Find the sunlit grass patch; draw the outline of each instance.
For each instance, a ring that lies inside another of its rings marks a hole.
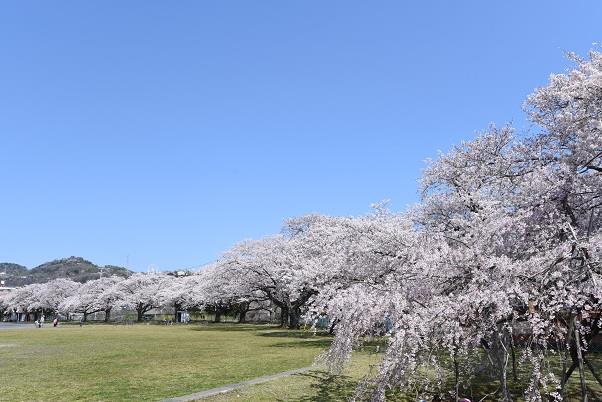
[[[128,326],[91,325],[80,328],[76,326],[36,329],[20,329],[0,332],[0,345],[12,345],[0,349],[0,376],[2,380],[0,400],[18,401],[23,400],[158,400],[192,393],[261,376],[310,365],[328,342],[319,337],[267,336],[274,328],[253,325],[179,326],[140,325]]]

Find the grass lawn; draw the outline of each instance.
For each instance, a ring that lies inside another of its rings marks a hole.
[[[382,357],[382,353],[354,352],[351,362],[340,375],[332,375],[318,367],[314,370],[275,380],[267,383],[248,386],[233,391],[229,393],[203,399],[202,402],[215,402],[238,401],[252,402],[269,401],[291,401],[314,402],[347,401],[354,393],[356,386],[369,371],[376,374],[378,365]],[[462,394],[475,402],[497,389],[499,384],[496,380],[483,374],[470,390],[465,390]],[[518,369],[519,380],[515,382],[510,379],[514,401],[523,401],[522,390],[529,377],[529,368],[524,366]],[[590,373],[586,373],[590,401],[602,401],[602,387],[598,384]],[[576,372],[570,380],[565,401],[581,401],[579,386],[579,380]],[[387,401],[394,402],[416,402],[420,396],[397,393],[387,395]],[[602,371],[602,356],[598,354],[593,354],[588,357]],[[486,397],[482,400],[491,402],[499,399],[499,395]],[[453,384],[447,384],[450,389]]]
[[[202,399],[203,402],[245,401],[245,402],[286,401],[317,402],[346,401],[352,396],[358,382],[365,374],[368,367],[377,365],[381,359],[381,355],[355,352],[351,362],[340,375],[332,375],[319,367],[315,370],[293,375],[258,385],[246,386],[232,392]],[[414,401],[416,399],[406,399]]]
[[[290,331],[270,326],[215,324],[211,325],[169,326],[148,325],[120,326],[104,325],[72,326],[0,330],[0,400],[13,401],[57,401],[92,400],[96,401],[145,400],[159,400],[183,395],[301,367],[310,366],[317,355],[329,345],[331,339],[300,331]],[[374,353],[375,345],[368,344],[360,351],[355,352],[351,363],[341,375],[331,375],[317,366],[314,370],[256,385],[244,387],[225,394],[206,399],[211,402],[238,401],[345,401],[352,395],[357,384],[370,367],[375,369],[383,355]],[[496,380],[483,374],[474,384],[474,388],[462,392],[474,401],[497,388]],[[519,366],[517,382],[511,381],[515,400],[522,401],[520,391],[527,380],[529,368]],[[591,400],[601,400],[602,390],[588,374],[588,385],[592,391]],[[569,401],[579,400],[578,379],[575,375],[570,382]],[[396,395],[388,396],[391,401],[415,401],[417,395]],[[602,354],[591,354],[591,361],[602,371]]]
[[[138,325],[130,326],[88,325],[81,328],[77,326],[13,329],[0,331],[0,400],[16,401],[25,400],[106,400],[153,400],[184,395],[269,374],[310,365],[314,359],[330,342],[327,338],[315,337],[266,326],[242,325],[178,326]]]

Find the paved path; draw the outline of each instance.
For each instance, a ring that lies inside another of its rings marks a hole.
[[[254,379],[233,384],[226,385],[222,387],[215,388],[184,396],[167,399],[162,402],[186,402],[195,401],[199,399],[220,394],[229,392],[238,388],[245,386],[259,384],[263,383],[284,377],[308,371],[315,368],[314,366],[306,367],[282,372],[276,374],[259,377]]]
[[[11,329],[18,329],[29,328],[34,329],[35,327],[33,323],[20,323],[4,322],[0,322],[0,330]]]

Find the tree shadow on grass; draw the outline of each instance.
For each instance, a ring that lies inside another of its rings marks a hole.
[[[253,325],[237,324],[233,324],[207,323],[209,324],[192,325],[187,329],[194,331],[207,331],[230,332],[254,332],[273,329],[278,327]]]
[[[350,377],[342,375],[334,375],[324,371],[312,371],[310,372],[297,374],[297,376],[307,377],[312,379],[311,389],[313,390],[312,395],[302,397],[299,401],[306,402],[346,401],[353,396],[357,383],[357,382]]]
[[[303,397],[298,401],[307,402],[347,401],[355,394],[359,381],[351,377],[343,375],[334,375],[322,370],[313,370],[308,372],[296,374],[295,376],[307,378],[311,380],[310,388],[313,392]],[[387,400],[396,401],[411,401],[416,399],[397,390],[387,392]],[[570,402],[581,400],[579,390],[572,387],[567,391],[566,400]],[[478,389],[478,383],[472,400],[479,400],[493,390]],[[592,389],[589,389],[589,400],[594,401],[602,401],[600,393]],[[362,394],[361,399],[368,396],[372,388],[369,385]],[[492,383],[479,384],[484,388],[490,388]],[[517,393],[517,398],[520,400],[521,393]],[[493,396],[485,400],[495,400]],[[589,387],[594,385],[588,382]]]
[[[262,332],[258,334],[259,336],[272,337],[291,337],[304,339],[315,338],[322,338],[327,337],[330,339],[331,337],[324,333],[319,332],[315,334],[311,331],[291,330],[284,330],[277,328],[273,328],[275,329],[268,332]]]
[[[315,348],[324,349],[330,347],[331,341],[330,339],[314,339],[316,340],[294,341],[292,342],[278,343],[271,345],[272,347],[283,348]]]

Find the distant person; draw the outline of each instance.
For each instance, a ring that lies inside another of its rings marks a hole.
[[[58,323],[58,317],[55,317],[53,321],[53,326],[56,327],[57,327]]]
[[[82,327],[84,322],[83,318],[84,317],[80,318],[79,323],[80,328]]]
[[[37,320],[35,320],[34,325],[39,328],[39,321]]]
[[[40,328],[44,323],[45,319],[43,314],[42,314],[39,322],[40,324]]]

